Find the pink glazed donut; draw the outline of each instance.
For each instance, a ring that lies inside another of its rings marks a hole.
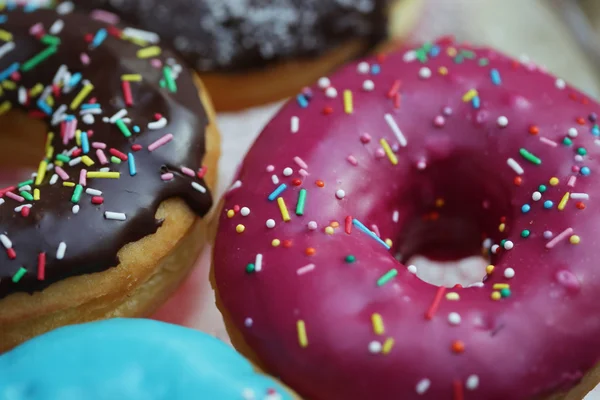
[[[596,263],[600,258],[600,212],[598,103],[532,64],[522,63],[487,48],[475,48],[445,40],[417,48],[353,63],[291,100],[267,126],[244,160],[236,182],[225,197],[214,253],[214,279],[220,305],[237,347],[309,399],[426,399],[431,400],[550,399],[570,391],[580,397],[596,383],[600,348],[600,276]],[[407,262],[414,254],[451,261],[483,251],[490,264],[479,281],[470,286],[438,287],[420,280]]]

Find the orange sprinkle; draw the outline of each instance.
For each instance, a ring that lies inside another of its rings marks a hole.
[[[520,176],[516,176],[518,177],[515,177],[513,181],[516,186],[520,186],[522,183],[522,178]]]
[[[585,125],[586,123],[585,119],[581,117],[578,117],[576,120],[576,122],[580,125]]]
[[[452,351],[458,354],[463,353],[465,350],[465,343],[459,340],[456,340],[452,342],[452,346],[451,347]]]
[[[530,134],[535,135],[537,135],[539,132],[539,127],[535,125],[530,125],[528,130]]]
[[[330,106],[325,106],[323,110],[323,114],[328,115],[332,113],[333,113],[333,108]]]
[[[585,97],[583,97],[581,101],[581,103],[585,105],[589,104],[589,99]]]
[[[577,202],[576,205],[577,208],[581,210],[585,209],[586,206],[585,205],[583,202]]]
[[[317,186],[322,188],[323,186],[324,188],[325,184],[322,180],[318,180],[315,182]]]
[[[310,247],[308,248],[306,248],[305,253],[306,255],[311,256],[315,254],[316,252],[316,250],[314,248]]]
[[[332,221],[330,224],[330,226],[334,228],[338,228],[340,224],[338,224],[340,223],[336,221]]]

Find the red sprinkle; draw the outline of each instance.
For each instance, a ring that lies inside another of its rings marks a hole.
[[[326,106],[323,110],[323,114],[328,115],[332,113],[333,113],[333,108],[330,106]]]
[[[13,191],[17,188],[14,186],[10,186],[2,189],[0,189],[0,197],[1,197],[6,193],[10,191]]]
[[[154,116],[155,120],[157,120],[157,121],[161,119],[162,118],[162,114],[158,113],[155,113]]]
[[[426,313],[424,317],[428,320],[431,320],[439,307],[439,305],[446,290],[446,288],[442,286],[438,287],[438,288],[433,301]]]
[[[37,279],[41,281],[45,280],[45,271],[46,257],[46,253],[42,252],[43,253],[39,253],[38,258]]]
[[[99,196],[93,196],[91,200],[92,203],[97,205],[102,204],[103,204],[103,197]]]
[[[463,386],[461,381],[455,380],[453,383],[453,400],[462,400],[464,399]]]
[[[351,234],[352,228],[352,217],[350,216],[346,216],[345,221],[345,231],[347,234]]]
[[[77,157],[81,155],[82,153],[82,149],[80,148],[75,149],[72,153],[72,156],[75,157]]]
[[[580,125],[585,125],[586,123],[585,119],[581,117],[578,117],[576,120],[576,122]]]
[[[323,186],[324,188],[325,184],[322,180],[318,180],[315,182],[317,186],[322,188]]]
[[[200,179],[202,179],[205,175],[207,171],[207,167],[206,166],[202,166],[198,171],[197,173],[197,177]]]
[[[577,202],[576,205],[577,208],[581,210],[585,209],[586,206],[585,205],[583,202]]]
[[[111,35],[116,37],[119,38],[122,36],[122,31],[114,26],[110,26],[108,27],[107,28],[107,32]]]
[[[131,148],[133,151],[137,151],[142,150],[143,147],[139,144],[135,144],[131,146]]]
[[[93,38],[92,34],[88,34],[90,33],[84,35],[84,40],[88,43],[92,43],[90,42],[94,39]]]
[[[535,135],[537,135],[539,132],[539,127],[535,125],[531,125],[528,130],[530,134]]]
[[[30,213],[30,208],[28,207],[23,207],[21,210],[21,214],[23,217],[27,217]]]
[[[6,249],[7,254],[10,259],[14,260],[16,257],[16,253],[14,249],[12,248],[8,249]]]
[[[282,243],[282,244],[284,248],[288,248],[292,247],[292,240],[284,240]]]
[[[233,209],[235,213],[238,213],[240,210],[240,206],[238,205],[234,205]]]
[[[396,93],[395,97],[394,98],[394,106],[396,109],[400,108],[401,104],[401,97],[400,93]]]
[[[401,81],[399,80],[395,80],[387,94],[388,98],[394,98],[398,92],[400,88],[401,84]]]
[[[127,81],[122,81],[121,86],[122,84],[122,88],[124,99],[126,106],[130,107],[133,106],[133,100],[131,88],[130,83]]]
[[[292,180],[292,184],[295,186],[299,186],[303,183],[302,182],[300,179],[296,178]]]
[[[452,346],[451,347],[452,351],[459,354],[464,352],[465,350],[465,343],[459,340],[456,340],[452,342]]]
[[[114,156],[115,156],[123,161],[127,161],[128,157],[125,154],[114,148],[111,148],[109,151],[110,154]]]

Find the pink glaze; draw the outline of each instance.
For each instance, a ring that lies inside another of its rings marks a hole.
[[[324,88],[312,87],[312,98],[290,101],[268,125],[251,149],[236,179],[242,182],[226,196],[214,253],[216,283],[224,305],[246,341],[271,372],[309,399],[429,399],[434,400],[533,399],[572,387],[600,358],[600,277],[596,263],[600,258],[600,195],[596,116],[600,106],[557,78],[488,49],[474,49],[445,42],[428,49],[412,50],[349,65],[330,78],[338,97],[328,97]],[[450,260],[480,252],[483,241],[496,268],[478,285],[467,288],[440,288],[424,283],[393,257],[400,252],[402,261],[417,253]],[[351,222],[355,218],[368,227],[377,226],[383,240],[392,239],[392,252]],[[277,201],[266,198],[283,182],[288,186],[280,195],[291,217],[285,223]],[[306,204],[301,216],[295,212],[301,188],[306,190]],[[296,156],[307,165],[308,177],[301,176]],[[352,93],[352,110],[344,105],[346,90]],[[380,144],[383,138],[394,152],[390,157]],[[297,133],[290,131],[292,117],[298,117]],[[392,131],[393,122],[399,127],[402,137]],[[297,332],[305,327],[306,341]],[[539,166],[529,153],[542,160]]]

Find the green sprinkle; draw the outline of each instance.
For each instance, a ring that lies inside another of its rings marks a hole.
[[[473,59],[476,57],[475,53],[473,51],[467,50],[463,50],[462,49],[461,54],[464,58]]]
[[[394,278],[398,273],[398,272],[395,268],[393,269],[392,269],[387,272],[377,280],[377,286],[382,286]]]
[[[13,283],[18,283],[27,272],[27,271],[24,267],[20,267],[20,269],[13,275],[12,279]]]
[[[22,197],[29,201],[33,201],[33,197],[30,192],[25,191],[21,191],[20,194]]]
[[[59,154],[54,158],[59,161],[66,162],[68,163],[70,161],[70,157],[67,156],[63,154]]]
[[[246,271],[247,273],[251,273],[255,272],[255,265],[253,263],[249,263],[246,267]]]
[[[511,293],[510,289],[506,288],[504,288],[500,290],[500,293],[503,298],[509,297],[511,294]]]
[[[71,200],[72,203],[77,203],[80,201],[81,195],[83,191],[83,186],[79,184],[78,183],[75,187]]]
[[[541,184],[538,188],[538,190],[540,193],[544,193],[547,189],[547,187],[546,186],[542,184],[542,186]]]
[[[164,79],[161,79],[159,82],[159,86],[164,89],[165,87],[166,89],[166,83]]]
[[[299,193],[298,198],[296,209],[296,215],[301,216],[303,215],[305,206],[307,192],[306,189],[301,189]]]
[[[17,185],[18,187],[19,188],[20,188],[27,185],[32,185],[34,182],[34,180],[30,179],[32,180],[27,180],[22,182]]]
[[[21,66],[21,71],[26,72],[32,69],[49,57],[58,51],[56,46],[50,46],[45,49],[27,61]]]
[[[121,158],[120,160],[119,158],[115,156],[111,156],[111,162],[118,164],[122,163],[121,162]]]
[[[582,156],[588,155],[587,154],[587,150],[585,148],[581,147],[577,149],[577,153]]]
[[[562,142],[563,144],[568,146],[572,145],[572,140],[570,138],[566,137],[565,137]]]
[[[425,63],[428,59],[427,54],[427,50],[426,52],[423,48],[416,50],[415,54],[417,59],[422,63]]]
[[[460,55],[458,55],[454,58],[454,62],[457,64],[461,64],[464,60],[464,56]]]
[[[177,88],[175,80],[173,79],[171,67],[167,66],[163,67],[163,72],[166,84],[167,87],[170,92],[176,92]]]
[[[429,52],[433,47],[434,46],[432,42],[425,42],[422,47],[421,49],[425,51],[425,52]]]
[[[536,165],[540,165],[542,163],[541,159],[523,148],[522,147],[519,151],[521,156],[526,160]]]
[[[132,136],[132,134],[131,132],[125,123],[120,119],[119,119],[115,121],[116,126],[117,126],[124,136],[128,138]]]
[[[60,44],[61,42],[60,38],[55,36],[49,35],[44,35],[41,40],[41,42],[47,45],[52,45],[56,46]]]
[[[345,258],[345,262],[348,263],[354,263],[356,261],[356,257],[353,255],[347,255]]]
[[[478,62],[479,66],[482,66],[483,67],[488,65],[489,64],[489,60],[486,58],[480,58]]]
[[[521,237],[526,238],[530,236],[530,231],[526,229],[521,232]]]
[[[505,244],[507,240],[506,239],[502,239],[500,243],[501,247],[504,247],[504,243]]]

